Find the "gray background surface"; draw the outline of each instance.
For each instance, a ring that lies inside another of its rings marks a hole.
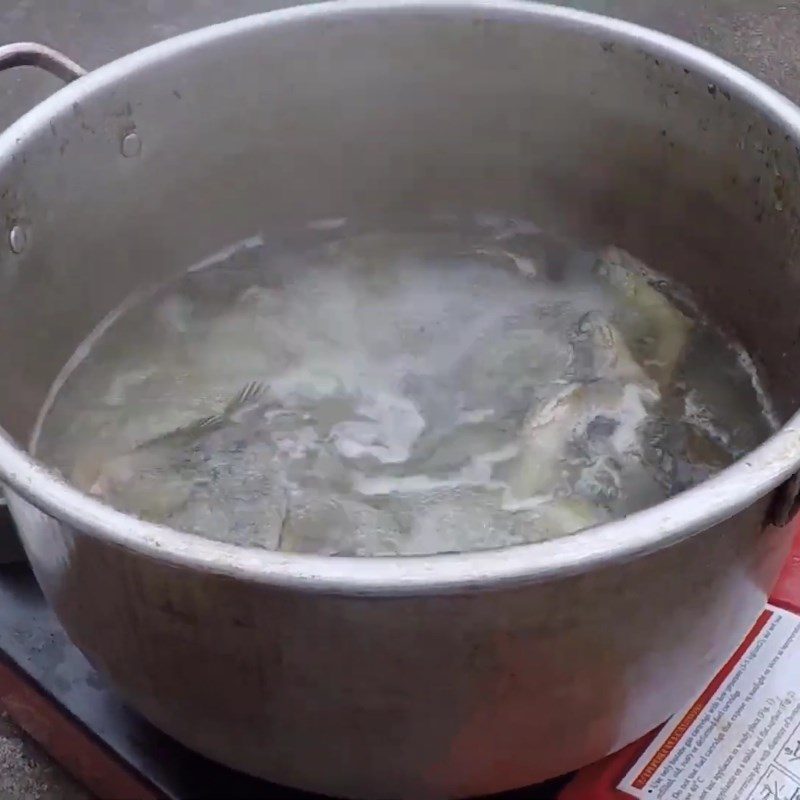
[[[238,16],[274,9],[290,3],[269,0],[0,0],[0,43],[33,39],[61,50],[89,70],[130,51],[182,32]],[[677,35],[709,49],[747,69],[800,103],[800,0],[574,0],[562,4],[625,18]],[[6,720],[0,717],[0,796],[6,800],[83,800],[85,794],[74,785]],[[58,80],[34,70],[19,70],[0,75],[0,129],[59,87]]]

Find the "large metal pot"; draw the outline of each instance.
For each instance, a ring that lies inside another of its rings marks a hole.
[[[800,418],[794,416],[771,441],[709,482],[624,520],[556,541],[490,552],[415,558],[355,559],[278,554],[205,540],[135,520],[73,489],[25,454],[24,444],[51,380],[89,329],[136,286],[179,270],[237,240],[331,216],[378,220],[425,211],[489,211],[527,217],[579,241],[618,244],[692,287],[710,312],[733,329],[760,362],[781,414],[788,420],[800,404],[798,305],[800,301],[800,110],[748,75],[697,48],[629,24],[554,7],[510,2],[403,2],[313,5],[239,20],[166,41],[106,66],[54,94],[0,137],[0,205],[7,243],[0,253],[0,422],[0,474],[36,576],[73,640],[137,710],[185,744],[242,770],[304,789],[356,797],[462,797],[524,785],[572,769],[620,747],[660,722],[702,684],[754,620],[787,550],[791,517],[800,457]],[[44,50],[22,56],[75,76],[75,67]]]

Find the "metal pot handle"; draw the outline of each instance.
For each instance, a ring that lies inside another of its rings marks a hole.
[[[0,46],[0,71],[20,66],[34,66],[45,70],[68,83],[73,81],[85,75],[87,71],[79,65],[61,53],[47,46],[31,42],[21,42]]]

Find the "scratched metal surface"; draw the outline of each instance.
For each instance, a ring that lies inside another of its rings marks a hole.
[[[122,0],[61,0],[55,3],[38,0],[0,0],[0,40],[37,40],[60,49],[89,69],[143,46],[191,29],[243,15],[277,8],[291,3],[269,0],[146,0],[133,3]],[[701,45],[741,65],[800,102],[800,0],[572,0],[562,4],[621,17],[666,31]],[[0,77],[0,126],[5,126],[58,86],[57,80],[29,69]]]
[[[174,744],[126,711],[70,643],[46,606],[25,566],[0,565],[0,651],[92,730],[111,748],[161,786],[167,796],[175,798],[219,797],[222,793],[239,797],[301,798],[297,792],[280,792],[207,762]],[[38,0],[0,0],[0,43],[18,40],[35,40],[59,48],[89,70],[139,47],[197,27],[285,5],[274,0],[189,0],[61,0],[57,3]],[[561,4],[622,17],[671,33],[705,47],[741,65],[800,103],[800,0],[574,0]],[[30,69],[0,75],[0,129],[59,87],[58,80]],[[530,800],[552,796],[552,790],[530,790],[513,796]],[[0,541],[13,534],[0,516]]]
[[[232,797],[238,800],[322,800],[319,796],[275,786],[232,771],[191,752],[162,734],[125,707],[69,640],[46,603],[30,571],[24,563],[0,565],[0,658],[13,665],[35,682],[54,704],[66,710],[112,753],[159,790],[167,800],[218,800],[222,797]],[[0,717],[0,770],[5,756],[28,782],[15,784],[19,794],[3,793],[2,774],[0,778],[0,796],[5,800],[84,800],[72,781],[62,774],[45,758],[38,754],[20,737],[14,740],[14,727]],[[495,800],[552,800],[565,781],[561,779],[543,785],[495,796]],[[0,537],[12,536],[10,519],[0,511]]]

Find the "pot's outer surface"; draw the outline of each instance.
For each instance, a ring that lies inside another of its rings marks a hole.
[[[380,598],[292,592],[154,561],[68,529],[14,498],[12,506],[40,581],[72,639],[133,705],[161,729],[202,754],[282,784],[342,797],[468,797],[526,785],[565,772],[622,747],[656,725],[698,690],[733,649],[764,604],[765,594],[786,554],[787,535],[780,530],[759,531],[764,504],[683,543],[622,566],[536,586],[438,596]],[[55,581],[42,566],[61,550],[66,568]]]
[[[510,214],[591,243],[614,243],[691,286],[708,309],[733,329],[760,362],[780,412],[786,419],[798,406],[798,330],[800,114],[794,106],[735,68],[681,43],[625,24],[544,6],[504,3],[346,4],[305,8],[242,20],[165,43],[104,68],[53,96],[0,138],[0,209],[21,253],[0,253],[0,373],[13,389],[0,396],[0,421],[16,442],[25,442],[50,382],[88,330],[135,287],[175,272],[253,232],[290,229],[327,217],[383,220],[439,211]],[[713,480],[651,510],[560,541],[497,552],[410,559],[317,559],[236,548],[139,523],[70,489],[26,457],[11,439],[0,439],[0,468],[33,570],[71,637],[136,708],[169,734],[214,758],[271,780],[329,794],[362,797],[463,797],[524,785],[587,763],[639,736],[679,706],[735,647],[761,607],[789,545],[789,530],[765,526],[772,489],[798,468],[800,436],[795,418],[769,443]]]

